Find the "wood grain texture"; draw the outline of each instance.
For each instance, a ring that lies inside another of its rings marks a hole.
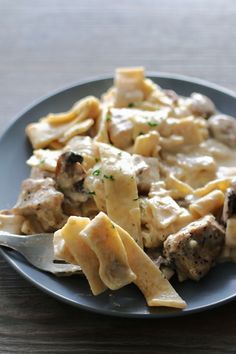
[[[144,65],[148,70],[180,73],[203,78],[236,90],[236,33],[235,29],[236,5],[235,0],[126,0],[113,1],[107,0],[40,0],[36,1],[24,0],[0,0],[0,134],[18,113],[34,100],[52,91],[89,76],[106,73],[112,74],[115,67],[125,65]],[[16,273],[4,260],[0,258],[0,353],[45,353],[49,354],[66,353],[147,353],[174,354],[193,353],[223,354],[236,352],[235,318],[236,310],[236,302],[224,306],[214,311],[183,318],[164,320],[138,320],[120,319],[95,315],[68,306],[57,301],[33,287]]]

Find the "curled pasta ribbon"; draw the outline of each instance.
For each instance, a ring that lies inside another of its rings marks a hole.
[[[212,213],[222,206],[223,206],[224,202],[224,193],[221,191],[216,189],[194,202],[194,203],[190,205],[189,209],[191,213],[196,214],[203,216]]]
[[[42,121],[45,121],[53,125],[64,124],[70,122],[74,120],[79,121],[83,120],[87,118],[92,118],[94,119],[98,117],[100,113],[100,103],[98,99],[96,97],[92,96],[88,96],[83,99],[80,100],[73,105],[71,109],[67,112],[57,114],[53,114],[51,113],[44,118],[42,118]]]
[[[50,114],[42,119],[38,122],[29,124],[26,128],[26,133],[30,140],[34,148],[37,149],[48,147],[51,143],[57,141],[65,135],[69,129],[69,135],[71,135],[70,129],[76,124],[83,121],[88,118],[93,120],[97,119],[100,114],[100,103],[98,99],[92,96],[89,96],[83,99],[82,99],[75,104],[69,112],[60,114]],[[74,133],[72,130],[72,137]],[[77,125],[76,129],[79,127]]]
[[[204,187],[196,189],[194,192],[194,196],[195,195],[198,197],[202,197],[206,195],[216,189],[218,189],[222,191],[223,192],[225,192],[228,187],[229,189],[230,183],[231,185],[232,178],[228,177],[228,178],[217,179],[209,182]]]

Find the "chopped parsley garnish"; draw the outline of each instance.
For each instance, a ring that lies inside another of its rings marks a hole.
[[[137,197],[132,200],[135,201],[136,201],[140,198],[138,197]]]
[[[39,160],[41,161],[38,163],[43,164],[45,163],[45,159],[41,159],[43,160]]]
[[[110,113],[108,112],[106,116],[106,121],[110,121],[112,117]]]
[[[121,157],[122,153],[120,152],[119,151],[118,156]]]
[[[95,161],[96,163],[100,161],[100,159],[99,158],[95,158]]]
[[[134,102],[133,104],[132,102],[128,104],[128,108],[133,108],[134,106]]]
[[[104,175],[104,178],[114,181],[115,179],[113,175]]]
[[[99,176],[101,172],[101,170],[99,169],[95,169],[97,170],[94,170],[92,174],[95,176]]]
[[[113,223],[111,223],[112,228],[115,229],[115,227]]]
[[[94,191],[88,191],[87,194],[90,195],[96,195],[96,192]]]
[[[158,125],[158,123],[156,122],[148,122],[148,124],[150,127],[154,127]]]

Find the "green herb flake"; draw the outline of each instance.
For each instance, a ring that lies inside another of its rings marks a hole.
[[[113,223],[111,223],[112,228],[115,229],[115,227]]]
[[[99,169],[95,169],[97,170],[94,170],[92,174],[95,176],[99,176],[101,172],[101,170]]]
[[[141,136],[139,135],[144,135],[144,132],[138,132],[140,133],[137,135]]]
[[[151,121],[147,123],[150,127],[154,127],[158,125],[158,123],[156,122],[151,122]]]
[[[118,156],[121,157],[122,155],[121,151],[120,153],[119,151]]]
[[[88,191],[87,194],[90,195],[96,195],[96,192],[94,191]]]
[[[134,103],[130,102],[128,105],[128,108],[133,108],[134,107]]]
[[[41,161],[38,163],[43,164],[45,163],[45,159],[41,159],[43,160],[39,160]]]
[[[112,117],[110,113],[107,113],[106,118],[107,123],[109,121],[111,121]]]
[[[132,200],[135,201],[136,201],[140,198],[138,197],[137,197]]]
[[[108,179],[112,181],[116,180],[115,179],[113,175],[104,175],[104,178]]]
[[[95,158],[95,162],[97,163],[101,160],[99,158]]]

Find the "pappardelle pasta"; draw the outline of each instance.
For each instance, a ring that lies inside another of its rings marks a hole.
[[[168,306],[182,309],[186,307],[185,301],[176,293],[169,280],[175,273],[180,282],[189,279],[199,281],[219,261],[236,261],[236,120],[232,117],[218,112],[213,102],[207,97],[199,93],[193,93],[188,97],[184,97],[169,89],[164,89],[146,77],[143,67],[117,69],[113,86],[99,98],[92,96],[83,97],[64,113],[51,113],[26,127],[26,133],[33,147],[33,155],[26,161],[31,168],[31,176],[23,182],[20,194],[14,208],[0,212],[0,230],[18,234],[54,233],[55,258],[80,266],[89,283],[92,293],[98,295],[108,289],[116,290],[132,282],[142,291],[149,306]]]

